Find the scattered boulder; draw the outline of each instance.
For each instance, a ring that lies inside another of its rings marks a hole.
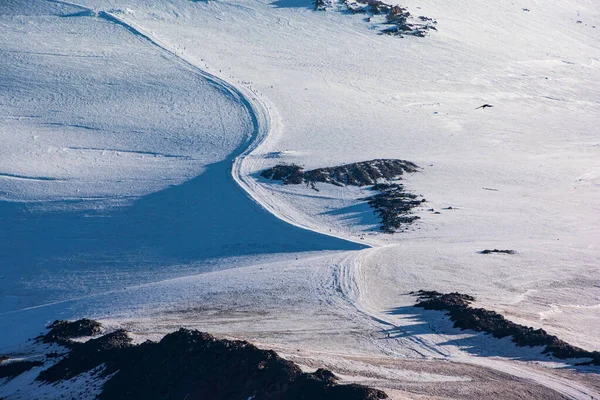
[[[508,254],[513,255],[511,254],[516,254],[516,251],[508,249],[502,250],[497,249],[489,250],[491,249],[486,249],[479,252],[481,254],[488,254],[497,253]]]
[[[44,343],[56,343],[61,344],[70,343],[71,338],[93,336],[100,334],[103,330],[102,326],[99,322],[88,319],[78,319],[80,320],[72,321],[57,320],[47,327],[51,330],[46,334],[38,338]]]
[[[11,379],[35,367],[43,365],[43,362],[39,361],[17,361],[7,362],[8,358],[4,358],[3,362],[0,365],[0,379],[5,378]]]
[[[445,311],[456,328],[472,330],[489,334],[496,338],[510,337],[517,346],[527,347],[545,346],[543,353],[548,354],[560,359],[579,358],[591,359],[587,364],[600,366],[600,352],[595,351],[591,352],[571,345],[548,333],[542,329],[536,329],[515,323],[504,318],[501,314],[481,308],[474,308],[470,306],[471,302],[476,301],[474,297],[456,292],[445,294],[434,291],[425,291],[421,290],[413,294],[419,298],[415,306],[430,310]]]
[[[359,385],[338,385],[336,376],[330,371],[321,368],[313,373],[305,373],[295,364],[278,356],[274,351],[260,349],[245,341],[218,339],[209,334],[193,330],[181,329],[167,335],[159,342],[148,341],[139,345],[133,345],[126,331],[120,330],[83,343],[77,343],[63,359],[40,374],[38,380],[52,383],[71,378],[81,373],[103,366],[99,374],[108,378],[99,399],[129,399],[133,398],[156,399],[252,399],[259,400],[308,399],[371,400],[388,398],[384,392]]]

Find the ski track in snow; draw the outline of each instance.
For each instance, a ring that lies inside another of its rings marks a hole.
[[[0,178],[17,179],[25,180],[42,181],[59,181],[63,179],[61,179],[50,177],[45,177],[37,176],[39,177],[31,176],[27,176],[14,174],[0,173]]]
[[[274,107],[244,86],[237,86],[218,76],[205,71],[191,58],[177,52],[175,48],[126,17],[107,11],[98,11],[72,2],[59,0],[46,0],[53,3],[75,7],[85,13],[121,26],[141,39],[172,55],[178,61],[215,85],[223,89],[246,107],[252,118],[254,129],[251,137],[246,139],[246,148],[234,157],[231,172],[233,178],[253,202],[289,224],[319,233],[358,243],[355,239],[339,236],[311,227],[289,218],[289,213],[276,209],[269,203],[262,200],[258,183],[246,172],[252,169],[251,155],[265,140],[267,136],[277,132],[279,122],[273,119],[269,109],[274,111]],[[431,335],[431,330],[423,328],[422,332],[413,332],[400,340],[388,341],[381,341],[382,352],[394,356],[399,348],[411,351],[418,357],[441,359],[483,366],[526,379],[547,387],[571,399],[585,399],[600,397],[600,393],[596,393],[578,382],[558,377],[553,374],[531,369],[505,360],[470,356],[462,352],[450,351],[437,345],[447,339],[441,335]],[[339,307],[351,308],[383,329],[392,329],[403,330],[392,319],[369,305],[368,295],[363,288],[361,267],[364,259],[371,251],[385,251],[386,246],[382,246],[348,253],[333,271],[333,284],[340,298],[327,300],[334,303]],[[182,157],[177,155],[98,148],[79,148],[73,147],[72,150],[88,150],[122,152],[165,157]],[[52,180],[55,178],[21,176],[8,174],[0,174],[0,178],[43,180]],[[73,302],[90,296],[68,300]],[[50,304],[44,304],[32,308],[43,307]]]
[[[535,370],[506,360],[495,358],[485,358],[474,356],[470,356],[460,351],[450,351],[437,345],[450,339],[450,335],[431,334],[432,330],[422,327],[420,332],[413,330],[407,335],[390,346],[389,341],[383,343],[389,353],[394,353],[395,346],[414,351],[420,357],[442,359],[476,365],[489,368],[531,381],[551,389],[570,399],[579,399],[584,400],[600,397],[600,393],[578,382],[560,377],[545,371]],[[341,264],[336,277],[336,281],[344,297],[361,313],[382,325],[402,332],[403,328],[395,324],[393,320],[386,315],[368,306],[368,299],[363,298],[364,294],[361,290],[361,268],[364,257],[371,251],[383,251],[385,247],[380,247],[359,252],[346,258]]]

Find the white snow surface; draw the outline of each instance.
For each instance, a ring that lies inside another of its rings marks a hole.
[[[600,350],[600,196],[600,10],[594,0],[403,1],[411,13],[435,18],[438,28],[425,38],[384,36],[360,15],[313,11],[309,0],[80,0],[76,2],[9,0],[0,3],[0,326],[0,353],[33,352],[22,343],[56,318],[96,317],[110,327],[126,327],[141,339],[155,338],[184,325],[224,336],[248,339],[312,367],[327,365],[345,379],[403,392],[407,382],[455,382],[476,387],[472,373],[444,370],[447,360],[489,369],[542,386],[568,398],[600,397],[600,385],[556,369],[565,365],[540,353],[540,349],[517,348],[508,341],[459,331],[437,313],[414,309],[410,291],[426,289],[467,293],[477,297],[477,305],[498,311],[515,322],[541,328],[587,350]],[[362,199],[367,192],[357,188],[287,186],[257,178],[260,171],[278,163],[295,163],[310,169],[375,158],[401,158],[417,163],[422,171],[403,177],[406,188],[428,200],[416,213],[422,218],[405,232],[389,235],[377,233],[377,220]],[[401,364],[407,360],[434,361],[439,369],[416,372]],[[17,398],[14,385],[0,382],[0,398]],[[516,255],[480,255],[478,250],[515,249]],[[56,395],[23,383],[31,397]],[[493,108],[475,109],[486,102]]]

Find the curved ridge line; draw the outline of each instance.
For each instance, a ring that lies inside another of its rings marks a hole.
[[[75,7],[88,12],[97,17],[119,25],[175,58],[214,85],[218,88],[225,91],[240,102],[247,110],[254,126],[254,131],[247,140],[248,146],[238,154],[233,153],[231,176],[238,185],[257,206],[265,210],[280,220],[295,227],[359,245],[366,249],[374,246],[351,238],[341,236],[300,224],[287,218],[261,199],[260,195],[253,189],[252,178],[243,173],[244,162],[248,156],[264,143],[272,130],[271,116],[264,101],[244,87],[238,87],[224,78],[208,72],[196,65],[192,59],[178,53],[167,44],[157,38],[133,21],[108,11],[97,11],[92,8],[84,6],[65,0],[45,0],[50,2]]]

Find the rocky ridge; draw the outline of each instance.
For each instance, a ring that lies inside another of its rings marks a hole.
[[[383,391],[356,384],[339,384],[336,376],[329,370],[319,369],[311,373],[304,372],[294,363],[282,358],[272,350],[261,350],[247,341],[219,339],[207,333],[182,328],[165,336],[158,342],[147,341],[135,346],[129,333],[122,329],[82,342],[68,339],[52,330],[59,327],[72,334],[80,327],[89,327],[94,334],[103,327],[97,322],[90,320],[79,320],[74,322],[58,321],[51,325],[50,332],[42,337],[45,343],[63,345],[70,350],[61,355],[52,355],[51,365],[40,372],[36,379],[49,385],[75,378],[84,373],[90,372],[99,379],[105,380],[98,399],[200,399],[219,400],[238,399],[271,400],[297,399],[372,400],[388,398]],[[0,375],[12,378],[27,370],[22,368],[9,370],[0,364]],[[44,364],[40,362],[30,365],[22,361],[21,366],[30,368]]]
[[[281,164],[263,171],[260,174],[263,178],[280,181],[287,185],[304,183],[316,190],[316,183],[324,183],[339,186],[371,186],[370,190],[376,193],[363,199],[370,205],[381,220],[381,230],[385,233],[393,233],[397,231],[419,219],[418,216],[411,215],[411,210],[425,202],[416,195],[406,191],[403,185],[398,182],[405,173],[416,173],[420,168],[415,164],[406,160],[390,159],[376,159],[331,167],[319,168],[307,171],[295,164],[288,165]]]
[[[470,307],[471,302],[475,301],[474,297],[456,292],[444,294],[434,291],[425,291],[421,290],[413,294],[419,298],[415,306],[428,310],[444,311],[454,323],[454,327],[464,330],[468,329],[489,334],[496,338],[510,337],[517,346],[524,347],[544,346],[543,353],[551,355],[559,359],[590,359],[585,364],[600,366],[600,352],[594,351],[589,351],[570,345],[557,337],[549,334],[544,329],[537,329],[518,324],[508,320],[496,312],[480,308]]]

